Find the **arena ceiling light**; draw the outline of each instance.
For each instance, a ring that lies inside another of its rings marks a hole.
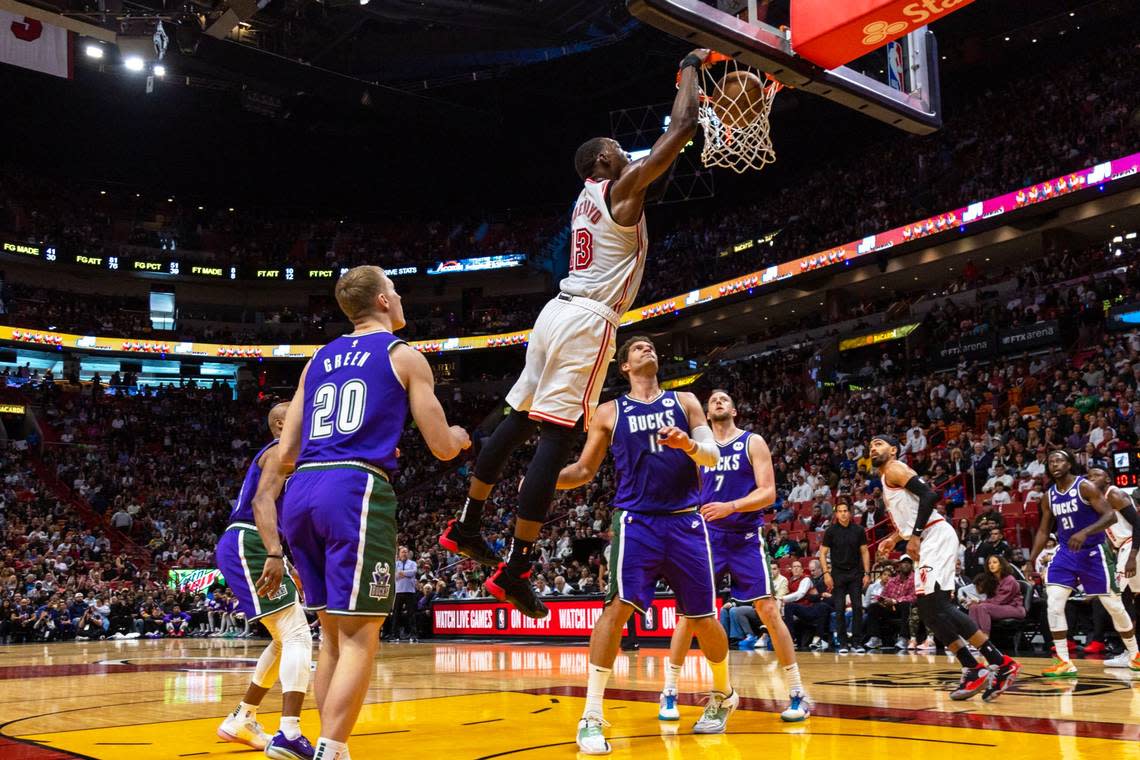
[[[87,57],[98,60],[104,58],[104,51],[103,47],[97,44],[87,44],[85,47],[85,53]]]
[[[137,56],[129,56],[124,61],[124,65],[129,71],[136,72],[140,72],[144,70],[145,66],[143,59]]]
[[[161,78],[165,77],[166,71],[165,66],[161,64],[155,64],[153,68],[153,72],[154,76]]]

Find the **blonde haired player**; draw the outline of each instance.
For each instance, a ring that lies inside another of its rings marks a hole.
[[[699,48],[684,58],[669,124],[648,155],[634,162],[613,138],[593,138],[577,148],[574,166],[585,184],[572,211],[570,273],[560,284],[560,293],[543,308],[530,337],[524,370],[505,399],[511,409],[479,452],[465,505],[439,538],[441,547],[498,569],[485,582],[489,593],[537,619],[549,613],[529,582],[535,542],[548,513],[559,471],[571,452],[580,427],[588,431],[615,347],[614,342],[621,316],[634,302],[641,282],[648,250],[644,206],[656,180],[667,180],[667,171],[697,131],[699,69],[710,52]],[[540,437],[520,490],[514,536],[507,562],[503,562],[480,535],[483,507],[513,451],[532,436],[537,427]]]
[[[915,583],[918,611],[927,628],[952,652],[964,667],[960,685],[950,695],[953,700],[965,700],[984,690],[983,701],[993,701],[1015,681],[1021,665],[996,648],[987,635],[951,601],[955,586],[958,545],[957,533],[934,508],[939,498],[913,469],[896,458],[902,446],[893,435],[883,434],[873,437],[870,443],[871,464],[880,472],[885,503],[895,531],[880,544],[880,555],[891,549],[900,539],[907,539],[906,552],[917,564]],[[966,645],[967,641],[979,650],[991,667],[987,668],[979,663]]]

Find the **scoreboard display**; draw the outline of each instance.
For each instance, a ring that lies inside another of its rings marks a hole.
[[[1140,449],[1133,449],[1126,452],[1117,452],[1113,454],[1113,483],[1120,488],[1131,488],[1140,486]]]

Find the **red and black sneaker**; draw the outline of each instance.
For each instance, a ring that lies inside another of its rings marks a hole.
[[[451,519],[437,541],[442,547],[453,553],[466,557],[486,566],[494,567],[501,563],[501,557],[495,553],[493,549],[482,537],[479,533],[468,533],[456,519]]]
[[[1003,664],[992,670],[993,675],[982,697],[984,701],[989,702],[994,700],[1012,686],[1021,670],[1021,665],[1006,654]]]
[[[549,611],[535,592],[529,580],[532,574],[531,570],[520,576],[513,575],[508,569],[506,563],[501,562],[496,570],[485,582],[486,589],[496,599],[510,603],[526,616],[537,619],[541,619],[549,616]]]
[[[968,700],[988,686],[994,674],[988,667],[978,666],[980,667],[964,668],[960,684],[950,695],[951,700],[958,701]]]

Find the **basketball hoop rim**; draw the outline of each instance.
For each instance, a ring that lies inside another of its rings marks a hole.
[[[721,63],[734,62],[749,70],[754,70],[763,75],[767,81],[764,86],[765,96],[770,98],[787,86],[767,72],[756,70],[746,64],[741,64],[729,55],[715,51],[711,51],[701,67],[703,71]],[[702,104],[710,102],[711,98],[698,87],[698,97]],[[675,85],[680,86],[681,71],[677,72]]]

